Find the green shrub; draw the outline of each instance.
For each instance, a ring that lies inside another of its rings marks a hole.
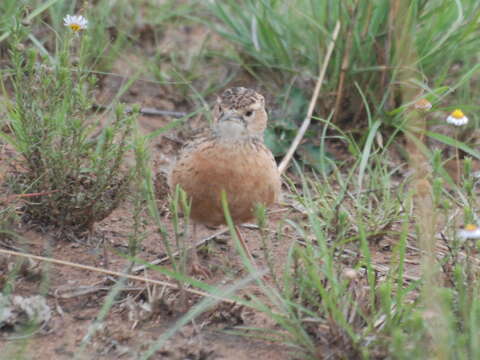
[[[13,101],[8,106],[10,133],[1,133],[2,137],[12,144],[20,155],[25,171],[15,176],[21,192],[43,193],[26,201],[26,210],[34,219],[78,232],[90,229],[94,223],[107,217],[125,197],[131,180],[132,172],[123,159],[130,146],[135,114],[126,116],[124,106],[118,106],[113,120],[96,137],[92,135],[98,128],[98,114],[91,112],[95,79],[81,63],[75,64],[76,59],[82,59],[81,53],[86,44],[78,33],[60,39],[61,47],[53,61],[42,58],[33,50],[25,50],[21,40],[22,27],[17,27],[12,36],[11,56],[8,83],[13,89]]]
[[[420,93],[443,85],[450,80],[453,74],[459,78],[469,73],[477,63],[475,55],[480,39],[477,35],[479,27],[480,2],[473,0],[454,1],[446,0],[418,1],[407,0],[395,1],[384,0],[374,1],[319,1],[301,0],[289,1],[267,0],[257,1],[253,0],[241,1],[209,1],[208,10],[219,20],[213,26],[217,32],[237,46],[240,61],[244,68],[258,79],[264,79],[266,86],[271,86],[272,80],[286,90],[277,95],[277,99],[294,90],[300,88],[308,96],[318,75],[319,67],[323,62],[336,22],[340,22],[341,28],[329,66],[319,102],[325,117],[335,108],[335,119],[342,119],[352,122],[366,118],[366,111],[358,89],[364,91],[374,115],[390,110],[397,105],[396,90],[399,84],[398,74],[410,68],[399,66],[399,61],[404,55],[397,45],[394,34],[406,32],[396,21],[402,13],[407,15],[413,36],[409,38],[407,46],[416,52],[415,64],[409,64],[419,69],[418,79],[410,79],[410,85]]]

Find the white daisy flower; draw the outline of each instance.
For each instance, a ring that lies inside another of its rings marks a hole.
[[[448,122],[446,123],[452,124],[456,126],[462,126],[467,124],[468,123],[468,119],[460,109],[456,109],[449,115],[446,121]]]
[[[464,229],[460,230],[458,233],[458,237],[464,240],[469,239],[480,239],[480,229],[478,226],[471,224],[467,224]]]
[[[419,110],[426,111],[430,110],[432,107],[432,105],[427,99],[423,98],[421,99],[419,99],[414,105],[415,109]]]
[[[64,26],[65,26],[69,27],[72,31],[77,32],[81,31],[86,29],[88,25],[88,21],[86,18],[81,15],[67,15],[64,19]]]

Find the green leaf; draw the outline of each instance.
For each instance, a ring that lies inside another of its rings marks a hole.
[[[374,139],[377,131],[381,125],[381,121],[377,120],[373,124],[370,129],[368,135],[362,154],[359,169],[358,185],[361,190],[362,183],[365,172],[371,152]]]
[[[277,135],[273,129],[267,128],[264,134],[264,141],[266,145],[271,151],[275,157],[285,154],[288,149],[290,142],[289,137],[283,138]]]
[[[462,142],[448,136],[434,132],[428,131],[427,130],[426,135],[430,137],[447,145],[451,146],[456,147],[467,153],[473,157],[474,157],[480,160],[480,152],[470,147],[466,144]]]
[[[331,168],[330,162],[334,160],[330,153],[322,152],[320,146],[316,146],[312,144],[306,144],[302,146],[300,151],[301,157],[304,163],[310,166],[320,173],[329,174],[332,170],[332,166]],[[325,158],[330,159],[330,161],[325,161]]]

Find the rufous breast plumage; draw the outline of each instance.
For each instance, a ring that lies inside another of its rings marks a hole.
[[[193,141],[185,147],[170,173],[169,184],[172,190],[179,184],[186,192],[192,202],[191,217],[194,221],[208,225],[219,225],[225,223],[224,214],[221,202],[221,191],[226,191],[230,211],[234,222],[240,224],[253,219],[255,206],[260,203],[268,207],[278,200],[281,187],[280,175],[274,157],[263,141],[263,135],[268,119],[263,96],[253,90],[241,87],[226,89],[218,99],[214,112],[213,128],[209,134]]]

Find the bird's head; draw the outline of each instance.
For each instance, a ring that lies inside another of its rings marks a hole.
[[[266,127],[268,118],[265,108],[265,101],[263,96],[253,90],[242,87],[234,87],[224,91],[217,101],[214,111],[214,130],[217,135],[223,138],[237,139],[245,137],[255,136],[261,138]]]

